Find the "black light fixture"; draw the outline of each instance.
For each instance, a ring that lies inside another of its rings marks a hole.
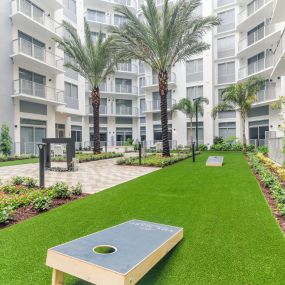
[[[198,98],[193,98],[193,102],[197,104],[195,104],[196,111],[195,109],[196,117],[196,126],[195,130],[196,136],[196,150],[198,151],[199,146],[198,145],[198,103],[201,98],[202,97],[196,97]]]

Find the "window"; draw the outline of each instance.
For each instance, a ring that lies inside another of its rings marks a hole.
[[[226,140],[230,138],[236,137],[236,123],[234,122],[226,122],[222,123],[219,123],[219,136]]]
[[[115,86],[116,92],[121,93],[132,93],[132,80],[130,79],[126,79],[116,78],[115,81]]]
[[[152,116],[152,120],[155,121],[159,121],[160,123],[161,119],[161,113],[153,113]],[[167,113],[168,119],[170,122],[172,119],[172,113],[170,112]]]
[[[187,90],[187,98],[190,100],[197,99],[195,98],[203,97],[203,86],[194,86],[192,87],[188,87]]]
[[[81,126],[71,125],[71,137],[75,139],[75,142],[77,142],[81,143],[82,139],[82,128]]]
[[[139,61],[139,72],[140,74],[144,74],[145,72],[145,66],[143,62],[141,61]]]
[[[248,59],[248,75],[253,74],[262,70],[265,68],[265,53],[263,52],[260,53]]]
[[[146,117],[140,117],[140,124],[146,124]]]
[[[139,89],[140,95],[144,95],[146,91],[145,89],[146,83],[145,77],[141,77],[140,79],[139,77]]]
[[[140,127],[140,131],[141,141],[142,142],[146,140],[146,127],[142,126],[144,127]]]
[[[94,43],[98,38],[99,34],[99,33],[100,32],[91,32],[91,36]],[[103,40],[103,42],[106,38],[106,34],[101,32],[101,33]]]
[[[188,83],[192,82],[201,81],[203,80],[203,59],[194,59],[196,60],[191,60],[186,62],[186,82]]]
[[[127,18],[121,15],[115,14],[114,17],[114,24],[115,26],[119,26],[123,24],[127,21]]]
[[[262,121],[257,121],[249,122],[249,143],[251,144],[255,144],[256,142],[257,141],[259,145],[264,145],[266,142],[266,134],[269,130],[269,120],[260,120]]]
[[[44,23],[44,11],[33,3],[27,0],[23,0],[18,2],[18,9],[23,13],[29,17],[31,17],[36,21],[42,24]]]
[[[87,12],[87,19],[90,21],[92,21],[100,23],[105,23],[107,22],[107,18],[105,14],[106,13],[101,11],[88,9]]]
[[[264,22],[260,24],[253,29],[248,32],[247,35],[248,46],[249,46],[263,38],[264,38],[265,34],[265,26]]]
[[[196,142],[196,126],[197,126],[196,122],[193,122],[192,125],[192,134],[191,132],[190,123],[187,123],[187,144],[190,145],[191,145],[191,135],[194,142],[195,140]],[[203,144],[204,142],[204,133],[203,122],[198,122],[198,144]]]
[[[159,93],[160,92],[153,92],[152,95],[152,110],[160,110],[160,105],[161,99]],[[167,96],[167,104],[168,108],[172,106],[172,92],[173,91],[169,90]]]
[[[65,88],[64,92],[65,98],[66,107],[74,109],[78,109],[79,108],[78,95],[78,87],[75,85],[68,82],[65,82]]]
[[[141,99],[140,102],[140,114],[143,114],[146,110],[146,104],[145,99]]]
[[[228,36],[230,37],[226,37],[218,39],[217,44],[217,54],[218,58],[224,58],[232,56],[236,55],[235,54],[235,36]]]
[[[217,0],[217,7],[219,7],[234,3],[234,0]]]
[[[76,0],[67,0],[67,6],[70,11],[74,14],[76,15]]]
[[[116,144],[117,146],[124,145],[125,142],[129,140],[132,140],[132,128],[116,128],[116,138],[117,144]]]
[[[218,33],[229,31],[235,29],[235,11],[236,10],[232,9],[224,12],[218,13],[218,17],[221,18],[221,23],[217,28]]]
[[[269,106],[267,105],[268,106],[263,106],[254,108],[250,108],[252,109],[249,111],[248,117],[253,117],[264,116],[268,116],[269,114]]]
[[[116,114],[119,115],[132,115],[132,100],[117,99],[116,102]]]
[[[226,63],[218,64],[218,84],[231,83],[235,81],[235,62],[228,62]]]
[[[162,140],[162,132],[161,125],[153,125],[153,133],[154,143],[161,142]],[[172,140],[172,126],[170,123],[168,126],[168,136],[169,140]]]
[[[247,15],[249,16],[254,13],[263,6],[264,6],[265,0],[254,0],[250,2],[247,6]]]

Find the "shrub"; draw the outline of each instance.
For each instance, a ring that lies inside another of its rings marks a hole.
[[[38,197],[33,201],[33,205],[34,209],[35,209],[40,212],[46,211],[50,208],[51,204],[51,198],[46,196],[40,196]]]
[[[29,177],[25,177],[23,183],[25,186],[30,187],[31,187],[31,188],[36,186],[37,182],[37,179]]]
[[[69,198],[71,194],[71,193],[67,184],[63,182],[58,182],[52,187],[53,193],[54,198]]]
[[[268,147],[265,145],[261,146],[259,146],[257,150],[259,150],[257,151],[265,155],[268,154]]]
[[[11,178],[11,183],[14,185],[22,185],[24,183],[25,179],[24,177],[19,176],[15,176]]]
[[[214,145],[223,143],[224,141],[225,140],[221,137],[215,137],[213,142],[214,144]]]
[[[13,208],[9,206],[5,206],[7,207],[0,208],[0,224],[2,223],[6,223],[10,221],[11,219],[12,221]]]
[[[7,125],[3,124],[1,128],[0,141],[0,152],[2,152],[5,156],[9,156],[11,154],[12,146],[12,140],[9,134],[9,127]]]
[[[75,184],[77,185],[71,187],[71,190],[70,190],[73,195],[80,196],[82,193],[82,185],[79,183]]]
[[[198,150],[201,151],[207,151],[208,149],[207,145],[203,144],[201,144],[198,146]]]
[[[6,194],[13,194],[17,193],[17,187],[14,185],[6,185],[2,187],[1,186],[1,190]]]
[[[255,150],[255,146],[251,144],[250,144],[248,145],[247,146],[247,152],[254,152]]]

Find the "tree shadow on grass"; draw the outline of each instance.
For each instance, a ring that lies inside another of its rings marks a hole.
[[[145,285],[154,284],[160,279],[163,274],[167,269],[168,262],[171,257],[173,253],[173,252],[174,251],[170,252],[153,268],[136,284],[139,285]],[[93,284],[82,280],[77,280],[71,283],[71,285],[91,285]]]

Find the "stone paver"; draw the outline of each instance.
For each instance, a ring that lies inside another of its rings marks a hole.
[[[65,182],[70,186],[74,185],[78,182],[82,183],[84,193],[95,193],[138,177],[152,172],[160,168],[148,167],[125,166],[115,165],[117,159],[107,159],[103,160],[83,163],[79,164],[79,171],[73,172],[56,172],[46,171],[46,187],[53,185],[56,182],[61,181]],[[24,165],[10,166],[4,167],[0,167],[0,177],[3,182],[7,181],[14,176],[26,176],[33,177],[38,179],[39,175],[39,168],[38,164],[28,164]],[[53,163],[52,166],[58,166],[58,163]],[[61,165],[65,167],[66,163]]]

